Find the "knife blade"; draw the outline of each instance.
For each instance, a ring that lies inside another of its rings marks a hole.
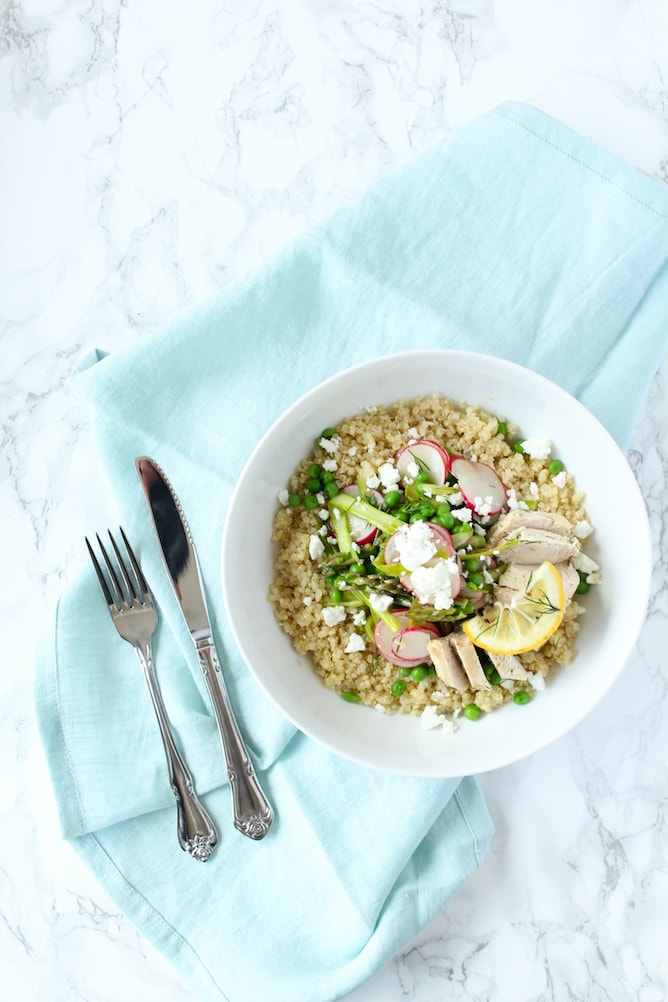
[[[135,458],[135,464],[146,498],[166,570],[192,638],[210,698],[223,748],[231,788],[234,823],[238,831],[255,840],[263,839],[273,822],[274,812],[260,785],[253,765],[233,712],[225,684],[209,618],[199,563],[191,534],[180,503],[162,469],[149,456]]]

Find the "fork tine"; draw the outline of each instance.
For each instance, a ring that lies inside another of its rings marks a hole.
[[[140,565],[121,525],[119,530],[128,554],[138,584],[144,600],[149,596],[149,590],[148,585],[144,576]]]
[[[86,545],[105,599],[109,607],[110,606],[114,606],[115,602],[103,573],[102,569],[87,537],[85,537]]]
[[[117,606],[127,605],[126,597],[124,593],[112,562],[111,561],[99,535],[96,533],[97,541],[108,571],[112,588],[115,593],[114,600]]]
[[[139,600],[136,585],[136,579],[133,580],[128,570],[125,562],[117,544],[110,530],[109,529],[108,534],[118,562],[120,572],[131,600]],[[124,539],[127,548],[127,540]],[[121,527],[120,532],[124,535]]]

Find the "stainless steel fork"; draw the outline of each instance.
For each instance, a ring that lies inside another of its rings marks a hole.
[[[140,566],[122,528],[119,529],[129,560],[128,567],[111,532],[107,533],[116,558],[116,568],[97,533],[96,537],[107,571],[106,576],[87,537],[86,544],[114,624],[121,637],[134,646],[147,683],[156,714],[167,760],[170,783],[176,800],[178,838],[182,849],[197,860],[207,861],[217,842],[217,832],[208,814],[196,796],[192,778],[175,742],[153,666],[151,640],[157,625],[157,616],[153,600]]]

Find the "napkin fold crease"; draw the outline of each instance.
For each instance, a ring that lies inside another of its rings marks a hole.
[[[154,656],[164,700],[197,787],[219,828],[220,845],[204,866],[183,854],[177,844],[175,811],[155,718],[134,652],[117,637],[82,548],[82,571],[63,594],[36,655],[35,696],[40,733],[50,768],[62,832],[139,930],[169,958],[201,1001],[332,1002],[353,990],[425,928],[480,865],[491,843],[493,826],[476,778],[437,780],[390,775],[338,757],[296,731],[260,690],[235,649],[222,606],[218,553],[227,504],[241,468],[259,438],[286,406],[319,381],[352,364],[412,347],[472,349],[528,365],[575,394],[626,448],[642,401],[665,349],[668,290],[668,192],[535,108],[510,102],[462,127],[295,241],[268,263],[123,353],[108,355],[98,349],[83,361],[74,381],[90,410],[101,466],[159,607]],[[138,454],[152,455],[165,470],[183,504],[198,550],[214,629],[234,708],[276,812],[276,822],[262,843],[247,840],[232,828],[229,786],[208,698],[187,629],[166,577],[132,461]]]

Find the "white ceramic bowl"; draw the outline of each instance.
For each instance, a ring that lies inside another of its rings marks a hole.
[[[572,396],[540,375],[508,361],[468,352],[430,349],[385,356],[340,372],[304,395],[277,420],[252,452],[230,502],[222,544],[222,578],[224,598],[232,632],[249,669],[273,701],[301,731],[341,755],[382,770],[418,776],[445,777],[479,773],[517,761],[543,747],[575,726],[594,708],[618,676],[631,653],[645,617],[651,572],[651,547],[646,512],[639,488],[622,452],[600,422]],[[433,392],[479,406],[516,424],[525,435],[548,437],[586,495],[585,505],[595,530],[585,549],[602,567],[602,583],[583,597],[586,609],[573,663],[554,674],[526,708],[509,704],[475,722],[463,720],[455,734],[423,729],[419,718],[405,715],[385,715],[365,706],[349,704],[324,686],[305,657],[298,655],[275,621],[271,603],[262,601],[273,578],[275,553],[270,538],[278,491],[285,486],[297,463],[311,451],[314,430],[330,426],[372,404],[384,404]],[[622,513],[625,525],[633,525],[633,546],[620,537],[619,520]]]

